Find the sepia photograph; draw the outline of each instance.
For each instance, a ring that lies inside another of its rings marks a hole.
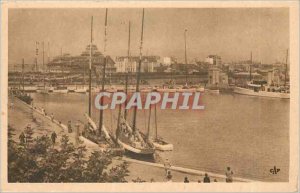
[[[173,6],[156,3],[142,4],[114,4],[97,2],[94,6],[72,3],[29,4],[23,3],[6,4],[2,19],[1,39],[6,39],[2,44],[1,86],[1,106],[2,110],[1,133],[1,177],[3,191],[97,191],[106,184],[110,186],[100,191],[128,191],[203,191],[202,186],[209,183],[211,187],[236,187],[235,191],[263,191],[264,186],[275,190],[298,191],[298,177],[299,79],[298,14],[294,20],[298,7],[298,3],[278,5],[261,1],[260,3],[240,6],[229,6],[219,7],[208,4],[202,7],[202,2],[188,6],[179,2]],[[53,183],[66,184],[65,189],[58,185],[47,186]],[[29,188],[28,183],[38,187],[40,189]],[[207,191],[224,191],[221,189],[207,189]],[[92,184],[95,189],[83,188]],[[140,189],[129,189],[137,184]],[[236,185],[246,186],[240,190]],[[83,185],[80,190],[75,187]]]

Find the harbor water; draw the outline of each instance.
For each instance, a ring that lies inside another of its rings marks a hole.
[[[158,135],[174,145],[174,150],[165,154],[169,159],[173,165],[185,167],[223,174],[224,174],[227,166],[231,167],[235,176],[264,181],[288,181],[289,171],[289,100],[256,97],[233,94],[224,94],[216,95],[206,93],[201,97],[206,110],[162,110],[158,109],[157,113],[158,129]],[[30,93],[34,100],[34,105],[45,109],[48,114],[53,113],[55,118],[66,124],[70,120],[74,123],[79,120],[85,123],[84,113],[88,112],[88,95],[74,93],[62,94],[54,93],[48,94]],[[115,132],[116,122],[117,111],[106,110],[104,114],[106,128],[107,127]],[[137,124],[139,129],[144,132],[147,130],[148,111],[140,110],[138,113]],[[98,124],[99,116],[99,111],[93,108],[92,115],[93,120]],[[154,118],[150,120],[152,133],[154,136]],[[275,174],[271,172],[274,167],[279,168],[279,172]]]

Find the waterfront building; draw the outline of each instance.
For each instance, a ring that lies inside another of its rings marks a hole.
[[[220,82],[220,71],[219,69],[215,67],[211,67],[208,71],[208,77],[209,77],[208,81],[210,82],[207,82],[211,85],[218,85]]]
[[[161,60],[161,64],[164,66],[171,66],[173,64],[177,63],[177,59],[174,57],[162,57]]]
[[[205,60],[206,63],[216,66],[218,66],[218,67],[222,64],[221,57],[217,55],[210,55],[206,57]]]
[[[116,65],[116,72],[136,72],[137,70],[138,65],[139,61],[139,56],[131,56],[129,59],[128,56],[118,56],[120,57],[116,57],[115,62],[116,62],[115,67]],[[155,68],[159,67],[160,65],[160,57],[158,56],[143,56],[142,59],[141,68],[141,72],[155,72]]]
[[[72,56],[69,54],[62,54],[59,56],[54,57],[52,61],[51,61],[47,64],[49,73],[50,72],[61,73],[81,73],[85,72],[88,73],[89,68],[90,46],[89,44],[86,48],[80,55],[76,56]],[[93,44],[92,47],[92,60],[93,70],[97,70],[96,71],[101,73],[105,58],[101,52],[100,52],[95,44]],[[110,56],[107,56],[106,71],[106,73],[115,73],[116,71],[115,63],[111,58]]]

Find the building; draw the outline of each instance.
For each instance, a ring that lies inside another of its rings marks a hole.
[[[128,58],[127,56],[118,56],[120,57],[116,57],[115,62],[116,62],[115,67],[116,65],[116,71],[121,73],[124,72],[136,72],[138,67],[139,61],[139,56],[133,56]],[[155,72],[155,69],[160,66],[160,57],[158,56],[143,56],[142,59],[141,68],[141,72]]]
[[[214,67],[213,67],[209,69],[208,72],[208,77],[209,77],[208,81],[209,81],[208,83],[212,85],[218,85],[220,82],[220,70],[218,68]]]
[[[161,60],[161,64],[164,66],[171,66],[173,64],[177,63],[177,59],[173,57],[162,57]]]
[[[49,72],[64,73],[68,72],[71,73],[88,73],[89,68],[90,52],[90,45],[88,45],[84,51],[78,56],[72,56],[69,54],[63,54],[59,56],[54,57],[52,61],[51,61],[47,64]],[[105,58],[102,53],[98,50],[97,46],[93,44],[92,47],[92,68],[98,72],[102,72],[103,67],[105,60],[104,61]],[[111,58],[110,56],[107,56],[106,67],[106,73],[115,73],[116,71],[115,63]]]
[[[221,62],[221,57],[217,55],[209,55],[209,56],[205,58],[205,62],[212,65],[219,66],[221,65],[222,61]]]

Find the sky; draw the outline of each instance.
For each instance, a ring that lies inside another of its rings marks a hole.
[[[229,62],[249,59],[252,50],[254,61],[260,61],[264,63],[283,62],[286,56],[286,51],[289,47],[289,8],[173,8],[151,8],[145,9],[144,32],[143,55],[173,56],[178,58],[179,62],[184,61],[184,32],[187,28],[187,57],[189,62],[196,58],[203,61],[209,54],[216,54],[221,56],[224,62]],[[35,55],[35,41],[45,42],[45,58],[48,54],[52,57],[59,55],[61,51],[75,55],[80,54],[90,42],[91,19],[93,15],[93,39],[99,50],[103,53],[104,45],[104,27],[105,9],[92,9],[88,8],[76,9],[57,8],[43,9],[9,9],[8,28],[8,54],[9,64],[21,63],[23,57],[26,63],[33,63]],[[128,39],[128,22],[131,21],[131,55],[138,55],[141,32],[142,9],[130,8],[113,8],[108,10],[107,45],[107,54],[113,57],[127,55]],[[39,62],[42,55],[40,46]],[[48,51],[48,41],[50,46]]]

